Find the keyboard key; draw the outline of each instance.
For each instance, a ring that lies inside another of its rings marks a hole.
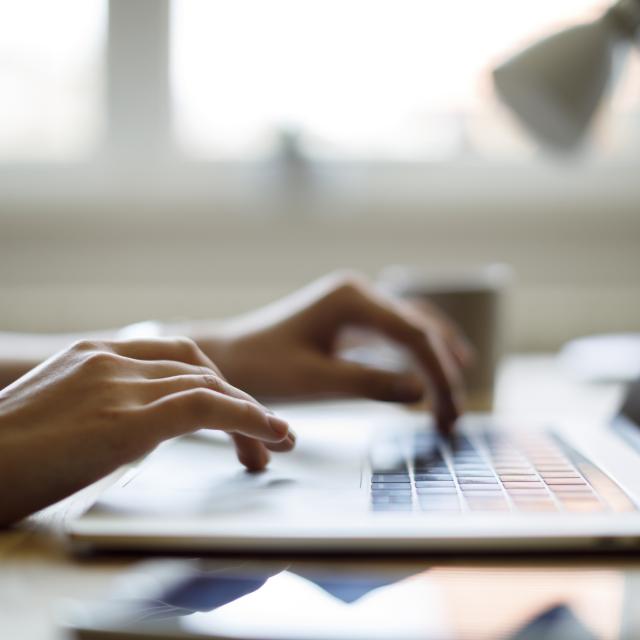
[[[483,498],[500,498],[504,497],[503,491],[498,489],[494,490],[478,490],[480,489],[468,492],[463,492],[464,496],[468,499]]]
[[[503,481],[504,486],[509,489],[534,489],[539,488],[544,489],[544,485],[541,481],[537,480],[521,480],[517,481]]]
[[[514,497],[519,496],[549,496],[548,490],[543,488],[539,489],[535,488],[508,488],[507,491],[509,495]]]
[[[450,473],[446,474],[442,473],[416,473],[414,477],[416,481],[427,481],[452,480],[452,477]]]
[[[373,473],[372,476],[372,482],[409,482],[409,477],[408,473],[406,474],[384,473]]]
[[[531,481],[538,480],[538,478],[535,474],[527,473],[523,473],[521,474],[499,474],[500,480],[503,482],[508,482],[513,481],[517,482],[526,481]]]
[[[498,480],[494,477],[482,477],[474,476],[472,477],[459,477],[458,481],[460,485],[497,485],[499,484]]]
[[[462,493],[475,492],[485,492],[489,490],[494,486],[496,493],[502,494],[502,490],[498,484],[494,485],[480,484],[466,484],[461,486]]]
[[[429,480],[425,481],[416,481],[414,485],[418,488],[428,488],[455,487],[455,483],[451,480]]]
[[[464,470],[466,471],[461,471],[457,472],[457,477],[460,478],[474,477],[481,478],[495,478],[495,474],[489,470],[484,471],[476,470],[470,471]]]
[[[458,493],[456,487],[442,487],[424,488],[416,488],[416,492],[419,496],[432,495],[457,495]]]
[[[393,503],[394,504],[408,503],[412,502],[412,497],[410,494],[406,495],[377,495],[373,494],[371,498],[372,503],[381,504]]]
[[[588,486],[585,480],[581,478],[550,478],[544,481],[550,486]]]
[[[410,490],[411,484],[407,481],[406,483],[402,482],[403,483],[397,482],[393,483],[387,482],[372,482],[371,485],[372,488],[377,490],[382,489],[403,489]]]
[[[560,472],[556,471],[543,471],[539,474],[545,479],[574,478],[578,478],[582,477],[576,472],[570,471],[564,471]]]
[[[396,488],[389,488],[379,489],[375,487],[371,487],[371,495],[387,496],[402,495],[411,495],[411,490],[409,487],[405,488],[403,487],[395,489]]]

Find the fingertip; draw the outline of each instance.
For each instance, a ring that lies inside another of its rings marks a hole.
[[[245,466],[248,471],[255,472],[264,470],[270,462],[270,454],[263,446],[258,449],[254,450],[250,453],[243,452],[242,454],[239,454],[238,458],[242,465]]]
[[[451,414],[443,415],[441,414],[436,417],[436,425],[438,432],[442,435],[446,437],[450,437],[455,431],[455,427],[457,420],[457,416],[453,417]]]
[[[433,408],[436,425],[438,432],[445,436],[453,434],[455,427],[457,421],[463,413],[461,399],[458,393],[454,390],[445,389],[436,394]]]
[[[291,451],[295,448],[295,441],[287,437],[285,439],[279,442],[269,443],[265,443],[265,445],[270,451],[278,453],[287,453]]]

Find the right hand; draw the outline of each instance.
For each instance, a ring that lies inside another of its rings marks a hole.
[[[232,435],[240,461],[250,469],[262,469],[268,462],[268,449],[286,452],[294,446],[294,438],[286,422],[271,413],[250,396],[229,384],[216,367],[191,340],[184,338],[160,338],[155,339],[108,342],[81,342],[51,358],[0,392],[0,524],[7,524],[70,494],[151,450],[164,440],[202,428],[222,430]]]

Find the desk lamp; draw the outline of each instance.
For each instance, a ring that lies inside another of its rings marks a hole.
[[[610,81],[617,52],[633,42],[640,27],[640,0],[620,0],[596,20],[568,28],[547,37],[512,57],[493,71],[494,84],[498,94],[540,143],[557,151],[564,152],[576,150],[584,138],[585,134]]]

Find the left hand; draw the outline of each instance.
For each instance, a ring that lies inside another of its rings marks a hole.
[[[217,362],[230,383],[246,390],[257,397],[301,397],[329,395],[353,395],[388,401],[411,402],[420,400],[426,388],[432,400],[438,426],[442,432],[449,432],[462,409],[462,387],[460,369],[470,357],[470,349],[453,325],[440,314],[418,314],[405,303],[383,295],[362,277],[349,274],[332,274],[277,302],[247,316],[229,322],[219,335],[214,337],[205,329],[193,337],[205,353]],[[423,375],[390,372],[347,361],[336,356],[336,346],[339,335],[345,328],[354,326],[374,330],[408,349],[416,357]]]

